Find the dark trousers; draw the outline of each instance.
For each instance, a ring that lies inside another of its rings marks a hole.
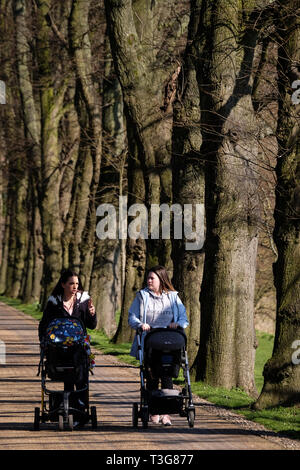
[[[85,368],[81,368],[78,372],[78,377],[77,375],[76,380],[72,381],[65,380],[64,383],[64,391],[69,392],[76,390],[76,391],[88,388],[88,371],[85,370]],[[77,393],[76,394],[77,399],[80,399],[87,407],[88,403],[88,390],[84,390],[84,391]]]

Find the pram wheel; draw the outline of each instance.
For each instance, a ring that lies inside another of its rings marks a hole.
[[[74,427],[73,415],[71,414],[69,414],[68,418],[68,422],[69,430],[72,431],[73,431]]]
[[[194,409],[190,409],[189,411],[188,409],[188,423],[190,428],[193,428],[194,427],[195,411]]]
[[[149,411],[148,406],[142,406],[141,411],[141,418],[143,426],[144,429],[148,428],[149,415]]]
[[[63,431],[64,429],[64,418],[62,414],[59,414],[59,419],[58,423],[59,431]]]
[[[38,407],[35,408],[34,417],[34,430],[37,431],[39,430],[40,426],[39,427],[40,419],[40,408]]]
[[[92,428],[95,429],[97,428],[97,417],[96,408],[97,407],[93,406],[91,408],[91,420]]]
[[[138,427],[138,405],[137,403],[133,403],[132,408],[132,423],[133,427]]]

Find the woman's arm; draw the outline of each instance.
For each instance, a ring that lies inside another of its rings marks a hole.
[[[182,302],[178,295],[177,295],[175,300],[177,305],[178,311],[178,317],[176,322],[180,327],[185,328],[189,325],[189,322],[187,316],[185,307]]]
[[[130,327],[136,330],[137,329],[141,326],[142,326],[142,322],[140,320],[140,302],[142,302],[142,298],[141,298],[140,294],[136,294],[136,296],[131,305],[129,309],[128,318],[128,323]]]
[[[46,329],[52,317],[51,313],[52,311],[52,302],[48,301],[46,305],[46,307],[43,313],[43,315],[41,321],[39,322],[38,333],[39,337],[39,341],[41,342],[45,334]]]

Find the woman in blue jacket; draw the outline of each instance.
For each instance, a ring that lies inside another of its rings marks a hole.
[[[136,330],[140,327],[143,331],[142,342],[146,333],[152,328],[156,328],[167,327],[176,329],[177,327],[186,328],[189,324],[186,313],[186,310],[180,299],[169,278],[165,267],[161,266],[155,266],[148,271],[147,280],[147,287],[139,291],[136,296],[130,307],[129,312],[128,322],[131,327]],[[171,421],[169,415],[150,415],[151,421],[156,424],[160,422],[165,425],[171,425]],[[161,388],[173,389],[172,377],[161,377]],[[158,380],[147,378],[147,390],[154,390],[158,388]],[[135,336],[130,353],[132,356],[137,357],[138,351],[137,336]]]

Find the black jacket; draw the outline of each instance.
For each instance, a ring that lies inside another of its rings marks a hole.
[[[77,298],[73,308],[72,316],[64,309],[63,305],[62,296],[49,296],[46,307],[43,313],[43,316],[39,324],[39,340],[41,341],[45,334],[47,327],[51,321],[57,318],[73,318],[80,319],[82,323],[84,328],[94,329],[97,323],[96,312],[95,315],[91,315],[89,311],[88,304],[90,297],[87,292],[77,293]]]

